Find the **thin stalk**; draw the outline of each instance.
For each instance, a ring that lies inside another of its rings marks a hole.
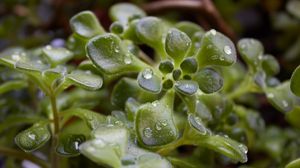
[[[43,160],[38,158],[31,154],[27,154],[27,153],[16,150],[10,148],[4,147],[0,147],[0,153],[3,155],[12,157],[23,160],[28,160],[38,165],[43,168],[49,168],[50,166]]]
[[[56,153],[56,147],[58,143],[58,136],[60,127],[59,124],[59,115],[56,102],[56,97],[55,95],[51,95],[50,98],[52,110],[53,114],[54,128],[52,139],[51,152],[52,150],[51,159],[51,164],[52,168],[58,168],[59,166],[59,157]]]

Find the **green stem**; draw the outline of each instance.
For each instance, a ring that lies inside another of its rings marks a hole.
[[[24,160],[28,160],[38,165],[43,168],[49,168],[49,166],[45,161],[40,159],[36,157],[31,154],[27,154],[27,153],[16,150],[9,148],[4,147],[0,147],[0,152],[3,156],[4,155],[17,158],[18,159]]]
[[[238,88],[233,91],[234,92],[229,93],[227,97],[230,99],[234,99],[239,97],[246,93],[251,92],[251,89],[253,85],[252,76],[248,73],[244,79],[238,87]]]
[[[59,161],[59,157],[56,153],[56,147],[58,143],[58,136],[60,127],[59,124],[59,115],[56,102],[56,97],[55,95],[51,95],[50,98],[52,109],[53,114],[54,128],[52,139],[51,151],[51,164],[52,168],[58,168]]]
[[[174,142],[167,145],[157,151],[157,153],[159,153],[161,155],[165,156],[167,155],[172,151],[178,147],[184,144],[184,142],[185,142],[183,137],[179,138],[176,142],[175,140]]]

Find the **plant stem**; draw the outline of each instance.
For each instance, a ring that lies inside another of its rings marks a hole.
[[[4,155],[8,156],[13,157],[24,160],[28,160],[38,165],[43,168],[49,168],[49,165],[43,160],[36,157],[31,154],[27,154],[27,153],[16,150],[9,148],[4,147],[0,147],[0,152],[3,156]]]
[[[55,95],[51,95],[50,98],[52,110],[53,114],[54,128],[52,139],[51,152],[51,164],[52,168],[56,168],[60,167],[58,165],[59,161],[59,157],[56,153],[56,148],[58,141],[58,136],[60,127],[59,124],[59,115],[56,102],[56,97]]]
[[[157,151],[157,153],[159,153],[161,155],[168,155],[171,151],[184,144],[184,138],[182,137],[180,138],[176,141],[172,143],[165,146]]]

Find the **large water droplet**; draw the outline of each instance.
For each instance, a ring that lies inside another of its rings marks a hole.
[[[146,68],[142,73],[143,78],[147,79],[151,79],[153,76],[153,72],[150,68]]]
[[[227,45],[225,45],[223,51],[224,49],[224,52],[228,55],[230,55],[232,52],[231,47]]]
[[[125,56],[124,61],[125,64],[131,64],[132,60],[130,56]]]
[[[152,137],[152,132],[151,128],[147,127],[145,129],[144,127],[143,133],[145,137],[150,138]]]
[[[210,33],[213,35],[216,35],[216,31],[217,30],[213,29],[211,31],[210,29]]]

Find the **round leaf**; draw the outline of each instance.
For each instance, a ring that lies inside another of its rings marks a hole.
[[[79,87],[81,87],[88,90],[96,90],[101,88],[103,83],[103,81],[101,77],[97,75],[90,73],[90,71],[86,71],[76,70],[66,76],[66,83],[73,84]]]
[[[78,35],[85,38],[91,38],[97,35],[105,33],[104,29],[102,27],[98,21],[97,17],[90,11],[84,11],[77,14],[70,19],[70,24],[73,31]]]
[[[265,55],[263,58],[262,63],[262,67],[266,73],[267,75],[272,76],[278,74],[280,70],[280,66],[278,62],[275,58],[274,56],[270,55]]]
[[[199,25],[192,22],[187,21],[183,21],[178,23],[175,25],[176,28],[185,33],[191,38],[193,37],[196,32],[201,32],[205,33],[204,32],[203,28],[199,26]]]
[[[121,21],[119,22],[125,25],[132,17],[141,17],[139,18],[146,16],[145,12],[135,5],[128,3],[119,3],[115,5],[114,5],[111,7],[109,12],[110,16],[113,21]]]
[[[187,95],[192,95],[196,93],[198,89],[198,86],[197,82],[196,82],[189,80],[179,80],[181,81],[176,81],[175,84],[175,89],[181,93]]]
[[[184,59],[180,65],[181,68],[183,72],[188,73],[195,73],[197,71],[198,67],[198,65],[196,59],[192,57],[187,57],[189,58]]]
[[[300,84],[300,66],[298,66],[294,71],[293,73],[290,82],[291,80],[290,85],[291,91],[296,95],[300,97],[300,86],[299,88]]]
[[[197,52],[197,57],[199,65],[216,65],[229,66],[236,62],[236,52],[235,47],[233,43],[229,38],[213,29],[204,34],[201,41],[201,46],[198,53]]]
[[[198,84],[200,89],[205,93],[213,93],[221,89],[223,85],[223,79],[219,73],[218,73],[214,70],[210,68],[205,68],[196,73],[194,77],[194,80],[197,81]]]
[[[137,78],[138,83],[140,87],[150,92],[157,93],[159,93],[161,91],[162,87],[162,82],[160,78],[153,73],[153,72],[150,68],[146,68],[146,69],[139,73],[138,77]]]
[[[67,49],[63,48],[53,48],[52,46],[48,45],[43,49],[43,53],[47,59],[51,64],[54,68],[57,65],[66,63],[68,61],[73,57],[73,53]]]

